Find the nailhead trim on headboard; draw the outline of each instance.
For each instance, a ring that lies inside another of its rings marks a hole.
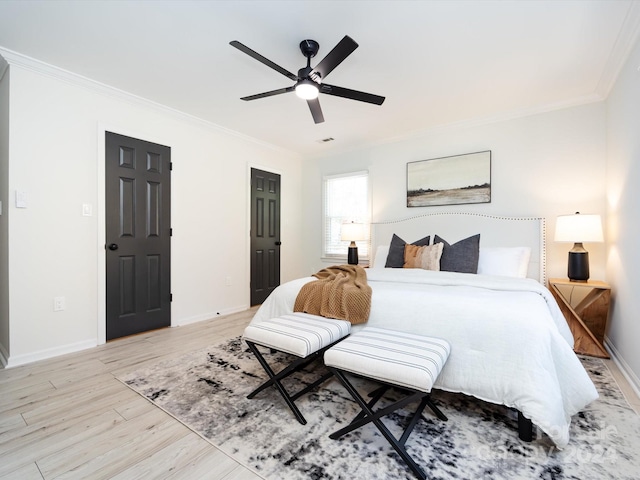
[[[546,271],[546,221],[544,217],[516,216],[506,216],[469,212],[435,212],[416,215],[399,219],[385,221],[371,222],[371,225],[389,225],[436,216],[469,216],[482,217],[494,220],[521,221],[538,222],[539,228],[539,265],[540,269],[539,274],[539,280],[541,284],[546,285],[547,278]],[[372,244],[375,239],[372,231]],[[373,257],[374,252],[370,249]]]

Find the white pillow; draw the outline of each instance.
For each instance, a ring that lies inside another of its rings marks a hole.
[[[386,261],[389,251],[390,245],[377,246],[376,253],[374,259],[373,266],[370,265],[370,268],[385,268]]]
[[[522,278],[526,278],[527,276],[531,250],[529,247],[481,247],[479,253],[478,269],[477,274],[504,276]]]

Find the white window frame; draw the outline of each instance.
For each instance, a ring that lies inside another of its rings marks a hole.
[[[365,223],[366,227],[367,239],[362,241],[357,241],[359,257],[359,263],[369,264],[371,246],[370,231],[371,193],[369,172],[365,170],[334,175],[323,176],[323,190],[322,213],[323,217],[322,232],[322,260],[346,263],[348,248],[350,242],[338,240],[340,233],[338,225],[347,222]],[[332,215],[327,211],[330,207],[329,188],[331,181],[348,178],[364,177],[366,184],[366,197],[360,212],[339,212],[343,214]]]

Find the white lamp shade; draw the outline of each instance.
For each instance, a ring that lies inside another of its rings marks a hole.
[[[577,213],[572,215],[563,215],[557,217],[555,233],[555,241],[560,242],[582,243],[583,242],[604,242],[603,236],[602,225],[600,215],[585,215]]]
[[[365,224],[351,222],[353,223],[345,223],[341,225],[341,241],[360,241],[366,239],[366,235]]]

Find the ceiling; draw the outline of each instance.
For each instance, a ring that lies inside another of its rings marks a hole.
[[[0,1],[0,46],[194,116],[214,124],[306,156],[318,156],[402,138],[440,126],[518,116],[605,98],[640,29],[640,1],[522,1],[221,1],[4,1]],[[312,66],[321,60],[344,35],[350,35],[360,47],[328,76],[327,83],[386,96],[385,104],[377,106],[327,95],[319,96],[326,122],[315,125],[306,104],[292,93],[246,102],[241,97],[293,85],[292,81],[229,45],[235,39],[295,74],[306,62],[297,45],[306,38],[318,41],[321,48]],[[319,141],[328,137],[336,139],[330,143]]]

